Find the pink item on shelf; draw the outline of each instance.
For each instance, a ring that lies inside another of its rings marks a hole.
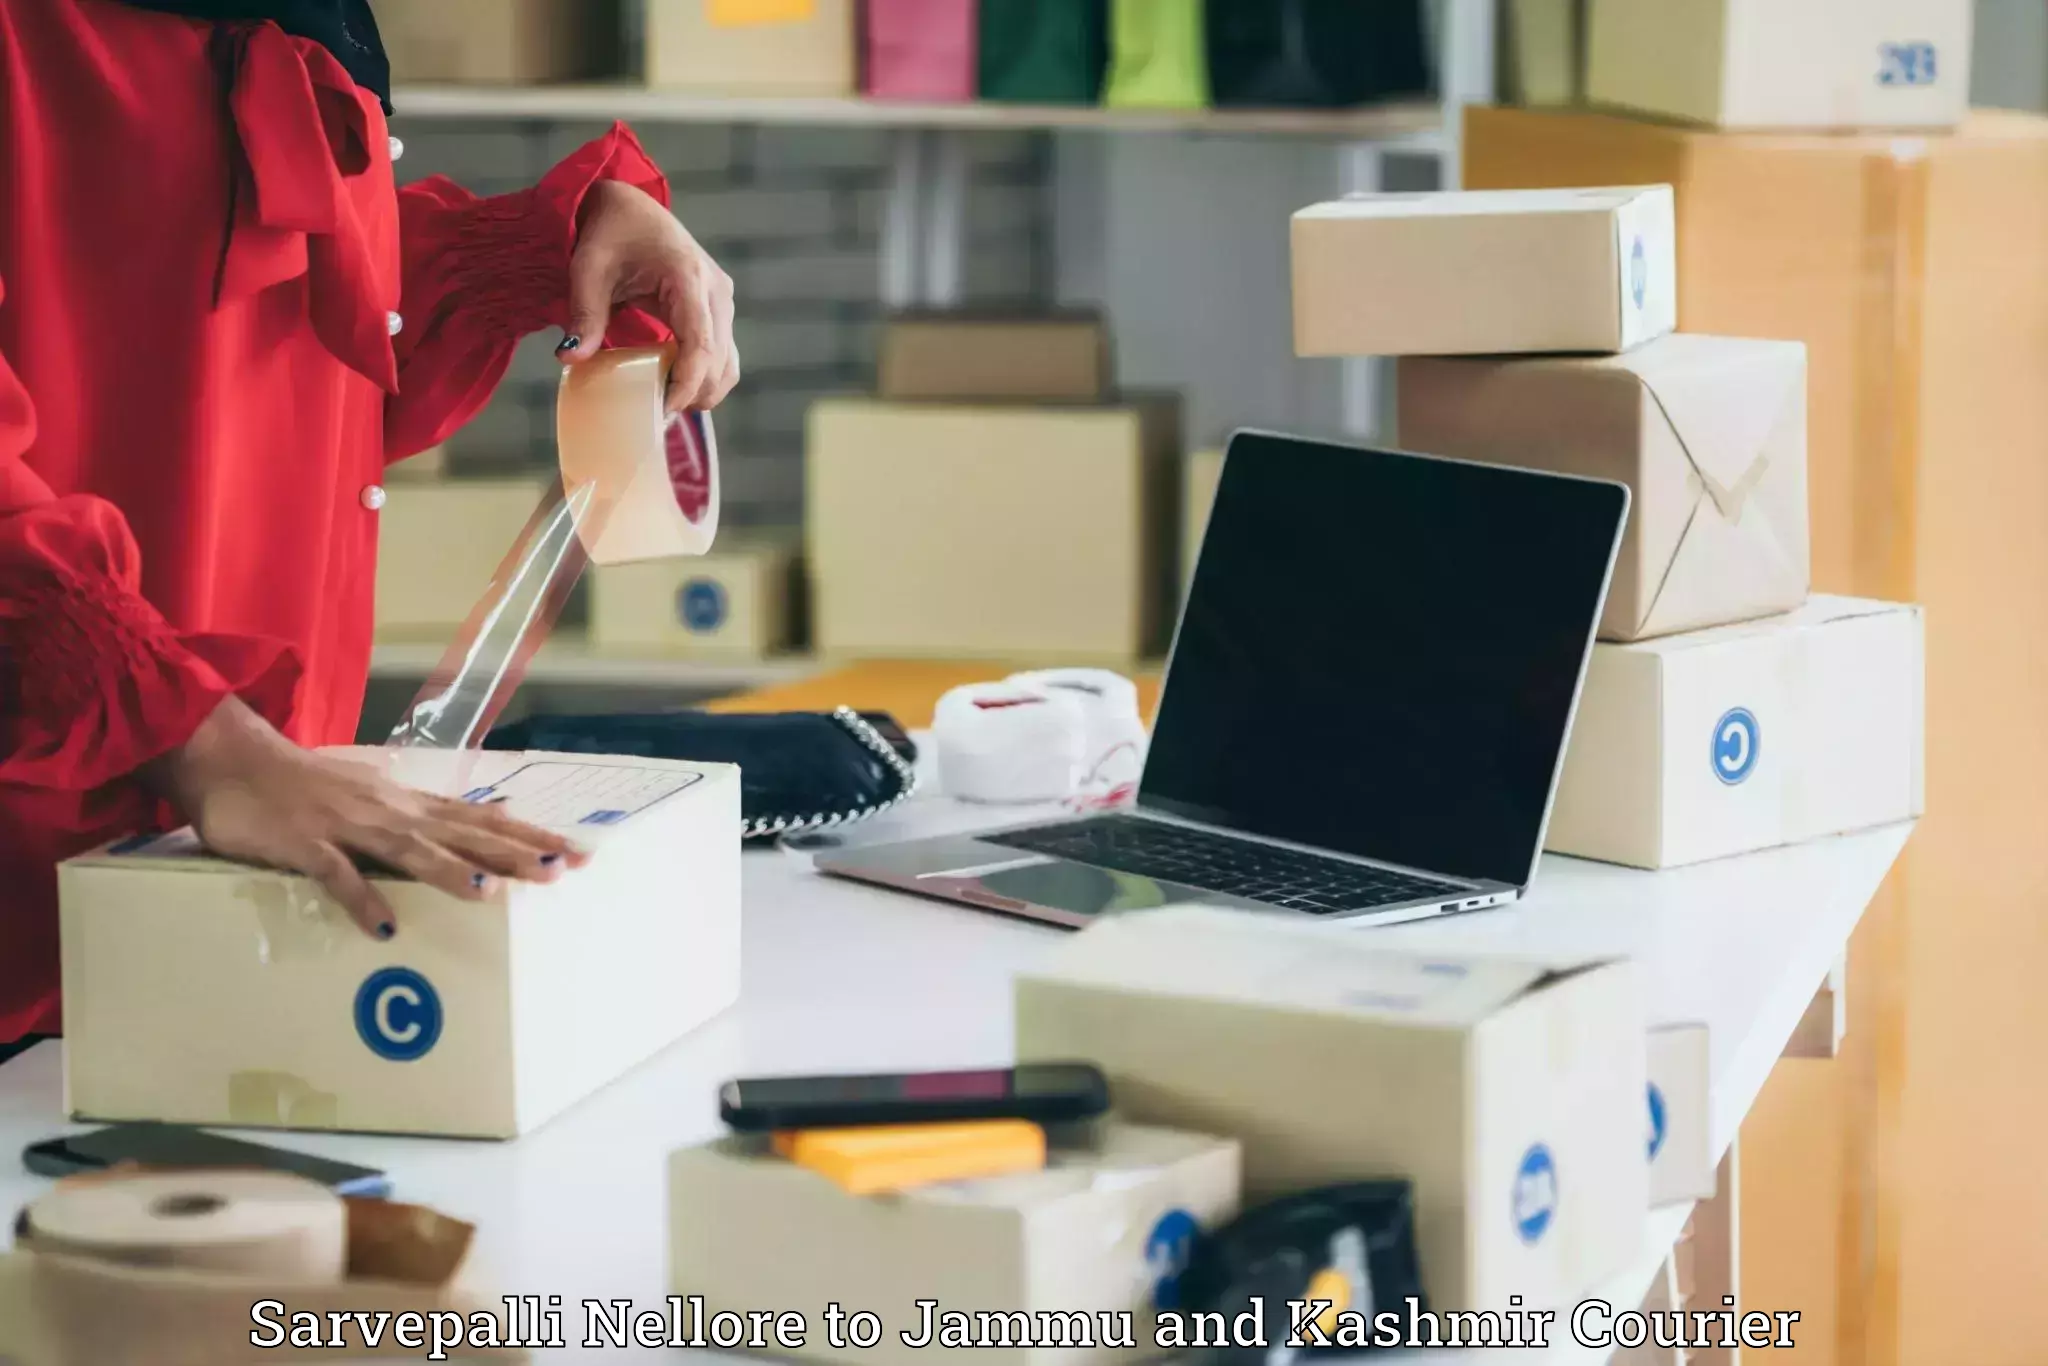
[[[978,0],[869,0],[864,7],[864,93],[879,99],[931,102],[961,102],[975,99],[978,62]]]

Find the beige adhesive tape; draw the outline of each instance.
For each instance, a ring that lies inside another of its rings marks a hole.
[[[677,352],[672,343],[664,348],[612,350],[565,370],[557,399],[557,445],[563,488],[571,499],[588,490],[591,511],[579,520],[579,531],[590,559],[601,566],[704,554],[712,548],[719,522],[719,473],[715,438],[709,421],[699,412],[665,413],[666,386]]]
[[[244,1071],[231,1074],[228,1083],[229,1118],[237,1126],[307,1130],[331,1130],[340,1128],[338,1096],[318,1090],[294,1074],[272,1071]]]
[[[64,1183],[26,1209],[24,1242],[34,1251],[126,1266],[254,1276],[306,1283],[339,1283],[347,1268],[348,1220],[344,1201],[314,1181],[281,1173],[228,1171],[118,1175]]]
[[[321,958],[332,954],[347,936],[360,934],[341,910],[322,897],[316,883],[296,875],[263,871],[239,879],[233,887],[233,897],[252,906],[257,920],[256,953],[261,964]]]

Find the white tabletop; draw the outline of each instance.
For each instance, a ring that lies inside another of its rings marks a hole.
[[[740,1074],[919,1069],[1006,1063],[1011,1055],[1010,979],[1058,943],[1064,932],[820,877],[801,856],[777,850],[746,855],[744,988],[741,1003],[725,1016],[524,1140],[502,1144],[304,1134],[281,1137],[284,1145],[382,1167],[394,1176],[395,1195],[479,1223],[478,1281],[501,1293],[558,1294],[571,1307],[584,1298],[627,1299],[658,1309],[665,1294],[665,1155],[716,1133],[715,1086]],[[1547,857],[1532,895],[1517,907],[1391,929],[1359,930],[1402,945],[1549,953],[1630,954],[1648,970],[1655,1021],[1703,1021],[1711,1027],[1716,1156],[1726,1148],[1809,1002],[1911,832],[1904,825],[1657,875]],[[61,1120],[60,1044],[45,1044],[0,1069],[0,1213],[18,1208],[44,1188],[13,1157],[27,1144],[75,1128]],[[1680,1206],[1652,1215],[1641,1268],[1603,1294],[1621,1308],[1638,1304],[1689,1212]],[[988,814],[932,799],[907,806],[862,835],[988,823]],[[622,1360],[645,1354],[571,1350],[554,1359]],[[1597,1361],[1603,1354],[1554,1349],[1546,1361]],[[1427,1353],[1418,1360],[1464,1363],[1465,1353]],[[1470,1355],[1472,1366],[1500,1361],[1496,1351]]]

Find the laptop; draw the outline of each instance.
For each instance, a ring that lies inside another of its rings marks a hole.
[[[1383,924],[1499,906],[1519,898],[1534,878],[1566,745],[1629,508],[1628,488],[1611,482],[1249,432],[1231,440],[1172,650],[1138,794],[1130,809],[982,833],[855,847],[818,856],[824,872],[1074,928],[1120,911],[1191,902],[1324,920]]]

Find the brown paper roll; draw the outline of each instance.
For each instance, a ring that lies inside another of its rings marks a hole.
[[[325,1187],[306,1179],[280,1173],[227,1171],[213,1172],[120,1174],[66,1183],[27,1208],[23,1244],[38,1252],[130,1266],[253,1276],[286,1283],[339,1283],[347,1269],[347,1214],[344,1202]]]

